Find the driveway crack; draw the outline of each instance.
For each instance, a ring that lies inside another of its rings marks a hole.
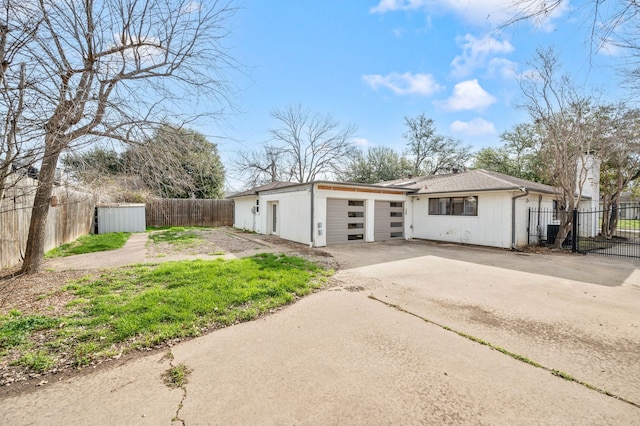
[[[186,421],[180,417],[180,412],[182,409],[188,395],[186,385],[188,382],[188,377],[192,370],[184,364],[182,363],[174,365],[174,354],[170,351],[163,357],[169,360],[170,368],[163,373],[163,380],[166,385],[171,388],[178,388],[182,390],[182,396],[176,409],[175,415],[171,420],[172,424],[178,422],[183,426],[186,426]]]

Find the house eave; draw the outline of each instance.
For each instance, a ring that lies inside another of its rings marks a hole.
[[[453,190],[441,190],[435,191],[421,189],[407,194],[409,196],[431,195],[436,194],[455,194],[459,193],[462,194],[486,192],[497,192],[520,191],[520,186],[510,186],[512,187],[490,188],[473,188]],[[552,195],[556,193],[553,191],[539,189],[527,188],[530,194],[531,193],[547,194]]]

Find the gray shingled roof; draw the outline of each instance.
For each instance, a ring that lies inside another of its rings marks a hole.
[[[412,179],[408,178],[385,182],[378,184],[388,187],[395,187],[410,188],[415,190],[411,193],[418,194],[444,193],[467,192],[509,190],[517,190],[522,187],[530,191],[536,192],[553,194],[557,192],[554,187],[531,181],[526,180],[495,172],[482,169],[439,175],[417,177]]]
[[[522,187],[534,192],[553,194],[558,192],[551,186],[538,183],[483,169],[473,170],[447,174],[406,178],[374,184],[364,184],[317,181],[314,183],[325,183],[378,188],[389,188],[406,190],[409,194],[453,193],[460,192],[470,192],[512,190],[517,190]],[[233,194],[226,198],[234,198],[246,196],[256,196],[260,192],[299,185],[304,185],[296,182],[271,182],[271,183]]]
[[[245,196],[258,195],[259,192],[264,191],[287,187],[297,185],[300,183],[294,182],[285,182],[277,181],[275,182],[271,182],[267,184],[249,189],[248,190],[236,193],[229,196],[226,198],[234,198],[241,197]]]

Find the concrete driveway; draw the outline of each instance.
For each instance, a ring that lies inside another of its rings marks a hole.
[[[48,384],[36,391],[0,400],[0,424],[184,424],[188,425],[233,424],[639,424],[640,413],[640,264],[592,257],[521,255],[497,250],[440,245],[421,242],[396,242],[332,247],[328,250],[344,265],[335,276],[338,286],[308,297],[264,319],[230,327],[172,347],[171,356],[157,354],[93,374]],[[182,362],[193,370],[185,389],[167,389],[160,380],[163,370]],[[558,378],[550,370],[557,370],[583,383]],[[502,352],[528,358],[542,367],[533,366]],[[610,392],[620,399],[597,392],[593,387]]]

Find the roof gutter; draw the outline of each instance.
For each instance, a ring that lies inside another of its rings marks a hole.
[[[517,199],[528,195],[529,193],[528,189],[524,187],[519,187],[519,190],[523,192],[522,194],[512,196],[512,213],[511,240],[512,238],[511,244],[511,248],[516,251],[516,201]]]

